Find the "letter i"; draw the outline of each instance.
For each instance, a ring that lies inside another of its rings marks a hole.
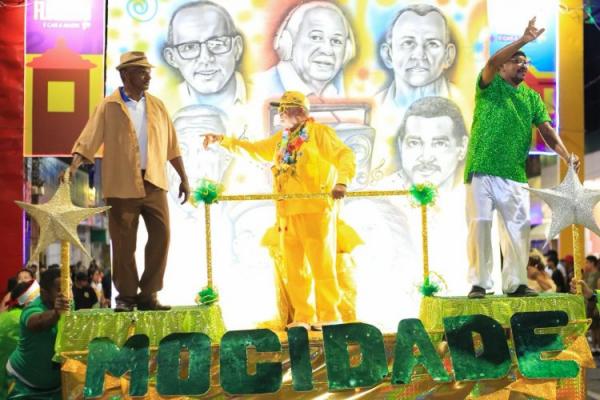
[[[288,330],[288,340],[291,365],[293,390],[298,391],[309,391],[313,389],[312,374],[312,368],[310,360],[310,356],[308,334],[307,330],[303,327],[293,327]]]

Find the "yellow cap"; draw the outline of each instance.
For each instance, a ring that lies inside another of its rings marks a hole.
[[[279,107],[284,109],[290,107],[303,107],[307,112],[310,108],[310,104],[307,98],[302,93],[295,91],[286,91],[282,96],[278,102],[272,102],[271,105]]]

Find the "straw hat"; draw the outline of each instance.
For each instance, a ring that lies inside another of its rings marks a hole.
[[[123,53],[120,57],[120,64],[115,68],[120,71],[122,69],[130,67],[137,66],[152,68],[155,67],[149,63],[147,58],[144,52],[138,51],[128,51],[130,52]]]

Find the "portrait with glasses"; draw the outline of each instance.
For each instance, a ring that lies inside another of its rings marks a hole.
[[[237,71],[242,55],[244,46],[242,37],[238,32],[231,16],[225,8],[211,1],[202,0],[185,3],[175,10],[170,19],[167,42],[163,50],[163,56],[167,63],[177,71],[183,80],[178,89],[182,106],[198,104],[213,106],[226,112],[231,106],[246,102],[246,91],[244,77]]]

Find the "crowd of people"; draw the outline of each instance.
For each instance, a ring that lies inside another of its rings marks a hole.
[[[582,270],[582,281],[576,282],[574,275],[574,259],[572,255],[567,255],[560,259],[555,249],[543,254],[537,249],[531,249],[527,268],[528,286],[537,292],[542,293],[554,292],[563,293],[575,292],[577,284],[581,284],[586,302],[586,315],[593,321],[588,332],[591,344],[592,352],[595,356],[600,356],[600,312],[598,311],[595,291],[600,289],[600,259],[595,255],[591,254],[586,257]]]
[[[87,267],[82,262],[78,262],[70,266],[73,297],[73,307],[75,310],[96,308],[110,308],[111,304],[111,275],[110,270],[105,270],[99,266],[93,259]],[[0,312],[8,310],[10,301],[10,294],[17,284],[26,281],[35,280],[37,275],[41,276],[46,271],[50,269],[59,268],[59,264],[43,265],[31,264],[20,270],[18,274],[7,281],[6,292],[0,303]]]

